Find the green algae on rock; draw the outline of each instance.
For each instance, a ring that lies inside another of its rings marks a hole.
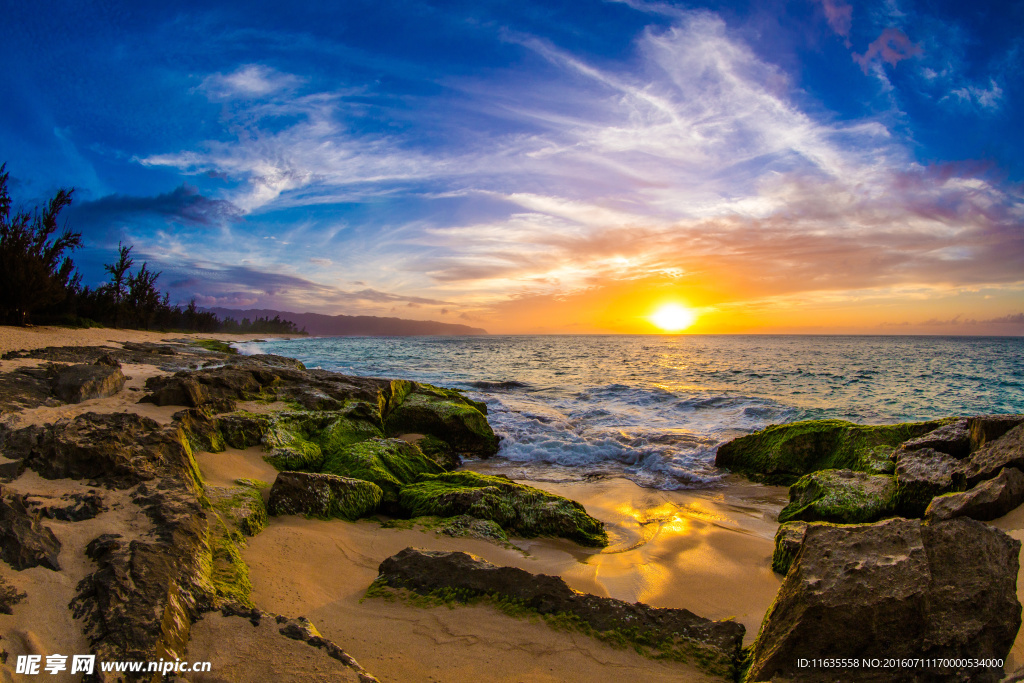
[[[720,446],[717,452],[715,465],[745,475],[754,480],[786,485],[791,484],[804,474],[825,469],[849,469],[865,471],[877,471],[888,468],[883,462],[900,443],[921,436],[949,422],[945,420],[888,425],[864,426],[836,419],[825,419],[796,422],[784,425],[773,425],[752,434],[735,439]]]
[[[802,544],[808,526],[808,522],[798,521],[783,522],[777,530],[774,541],[775,545],[771,564],[773,571],[783,575],[787,574],[794,558]]]
[[[796,520],[809,521],[822,521],[846,524],[873,522],[895,513],[897,485],[893,477],[886,475],[875,475],[849,470],[822,470],[803,476],[790,489],[790,503],[779,513],[779,521],[784,522]]]
[[[418,446],[400,439],[390,439],[372,438],[332,452],[325,458],[321,472],[373,482],[382,489],[384,502],[397,503],[401,487],[415,482],[420,474],[438,474],[446,470],[422,452]]]
[[[417,382],[415,389],[383,418],[384,431],[391,436],[412,433],[431,435],[445,441],[456,451],[481,457],[490,457],[498,452],[498,440],[485,416],[486,407],[482,404],[465,398],[460,392],[442,389]]]
[[[271,515],[300,514],[322,518],[335,517],[352,521],[374,512],[381,501],[382,491],[375,483],[329,474],[298,472],[280,472],[271,489],[268,508]]]
[[[586,546],[601,547],[609,544],[603,523],[587,514],[583,506],[578,502],[509,480],[503,477],[482,475],[466,471],[434,475],[428,474],[420,475],[418,482],[401,488],[399,499],[400,505],[413,516],[434,515],[441,517],[451,517],[463,514],[496,522],[507,532],[524,537],[547,536],[564,537]]]
[[[247,483],[254,480],[237,480],[239,486],[231,487],[207,487],[206,493],[214,509],[247,536],[255,536],[267,525],[267,511],[259,489],[267,487],[265,483],[261,482]]]

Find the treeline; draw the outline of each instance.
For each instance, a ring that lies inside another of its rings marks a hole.
[[[198,310],[194,298],[184,307],[170,304],[170,294],[161,292],[156,285],[160,272],[150,270],[147,262],[133,270],[132,246],[120,244],[116,261],[104,266],[110,281],[95,288],[83,286],[70,254],[82,245],[81,235],[65,225],[59,232],[59,214],[71,203],[73,190],[60,190],[46,205],[31,212],[21,211],[12,214],[8,183],[9,174],[4,163],[0,168],[0,323],[22,325],[30,323],[212,332],[300,334],[295,324],[279,317],[236,320],[229,318],[222,319],[211,312]]]

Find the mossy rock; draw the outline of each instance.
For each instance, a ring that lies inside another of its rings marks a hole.
[[[331,453],[357,443],[384,436],[379,426],[374,422],[369,420],[346,416],[341,416],[335,418],[324,428],[311,437],[325,453]]]
[[[803,542],[808,523],[801,521],[793,521],[780,524],[774,539],[775,546],[772,561],[772,570],[783,575],[787,574],[792,563]]]
[[[442,466],[446,470],[450,471],[457,468],[463,463],[459,456],[449,444],[443,440],[431,435],[426,435],[422,438],[415,442],[423,452],[426,455]]]
[[[245,449],[261,444],[270,427],[271,419],[266,415],[244,412],[237,412],[219,416],[217,420],[218,428],[226,444],[238,449]]]
[[[200,409],[190,408],[173,414],[173,419],[179,424],[193,451],[198,451],[214,453],[223,452],[227,446],[220,431],[218,421],[212,418]]]
[[[209,531],[210,551],[208,573],[217,603],[237,603],[250,607],[254,606],[251,597],[252,588],[248,568],[241,555],[241,548],[245,546],[245,541],[240,531],[234,528],[230,521],[225,521],[219,513],[213,512],[209,517]]]
[[[400,505],[412,516],[433,515],[441,517],[464,515],[496,522],[507,532],[525,537],[556,536],[567,538],[587,546],[604,547],[608,542],[603,523],[588,515],[582,505],[575,501],[515,482],[503,477],[481,475],[466,471],[433,475],[421,475],[418,482],[402,488],[399,498]]]
[[[720,446],[716,456],[716,466],[746,475],[755,480],[788,485],[807,473],[828,469],[849,469],[873,472],[889,468],[882,461],[901,443],[929,432],[953,419],[874,426],[863,426],[836,419],[804,421],[783,425],[774,425],[749,435],[735,439]]]
[[[380,487],[383,493],[383,502],[396,504],[402,487],[416,481],[419,475],[441,473],[445,471],[438,463],[424,454],[417,445],[398,439],[374,438],[331,451],[326,455],[321,472],[370,481]]]
[[[412,433],[429,435],[441,439],[451,446],[455,451],[480,457],[490,457],[498,452],[498,439],[480,409],[481,405],[471,401],[453,390],[443,390],[425,385],[418,385],[420,389],[408,395],[402,403],[391,411],[384,419],[384,432],[389,435],[398,435]]]
[[[267,511],[259,487],[242,484],[235,487],[206,487],[207,495],[214,509],[220,514],[222,519],[248,536],[254,536],[266,527],[267,519]],[[240,483],[247,480],[238,480]]]
[[[313,443],[304,441],[295,441],[293,447],[283,447],[275,448],[268,454],[264,456],[264,460],[280,471],[319,471],[323,464],[325,459],[320,447]]]
[[[484,540],[504,546],[511,546],[507,534],[498,523],[491,520],[480,519],[467,515],[461,515],[442,520],[435,528],[437,532],[451,537],[466,538],[475,538]]]
[[[371,482],[328,474],[299,472],[280,472],[271,488],[268,510],[272,515],[299,514],[322,518],[335,517],[351,521],[373,513],[380,503],[382,495],[381,488]]]
[[[897,485],[894,477],[886,475],[875,475],[849,470],[822,470],[803,476],[790,489],[790,503],[779,513],[779,522],[797,521],[821,521],[848,524],[874,522],[895,513]]]

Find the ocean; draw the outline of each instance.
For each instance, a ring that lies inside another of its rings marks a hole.
[[[495,464],[506,468],[509,476],[531,480],[568,481],[619,474],[645,487],[668,489],[711,487],[725,475],[712,464],[719,443],[767,426],[806,419],[839,418],[869,425],[960,415],[1024,412],[1024,337],[759,336],[652,335],[646,336],[307,337],[236,345],[242,353],[271,353],[297,358],[308,366],[354,375],[409,379],[462,389],[488,405],[488,418],[502,442]]]

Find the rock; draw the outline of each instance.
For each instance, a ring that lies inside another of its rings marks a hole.
[[[779,522],[786,522],[795,520],[810,521],[822,521],[848,524],[874,521],[893,514],[895,507],[896,483],[893,477],[886,475],[874,475],[848,470],[822,470],[803,476],[790,489],[790,503],[779,513]]]
[[[0,614],[13,615],[13,606],[17,604],[27,597],[26,593],[18,591],[15,587],[8,583],[4,577],[0,575]]]
[[[398,439],[373,438],[340,449],[325,456],[322,472],[373,482],[383,490],[383,503],[394,504],[398,502],[400,489],[404,486],[415,482],[420,474],[436,474],[444,472],[443,468],[434,461],[423,454],[417,445]]]
[[[94,518],[99,514],[107,510],[103,496],[95,491],[84,493],[63,494],[62,500],[74,501],[68,505],[62,506],[52,505],[39,508],[39,513],[45,517],[62,521],[76,522]]]
[[[245,535],[254,536],[265,528],[267,521],[267,510],[259,488],[252,486],[241,485],[233,487],[215,487],[209,486],[205,489],[212,506]]]
[[[1011,429],[998,439],[988,442],[963,462],[962,471],[956,474],[959,483],[964,483],[968,487],[972,487],[981,481],[994,477],[1005,467],[1009,466],[1018,469],[1024,469],[1024,422]]]
[[[448,443],[441,439],[431,435],[425,435],[415,441],[416,445],[420,447],[424,454],[436,462],[447,471],[453,470],[462,465],[462,459],[452,448]]]
[[[772,559],[772,570],[785,576],[788,571],[797,552],[803,543],[808,523],[799,521],[781,523],[774,538],[775,547]]]
[[[801,549],[761,627],[752,651],[747,681],[789,680],[795,683],[829,681],[999,681],[1002,669],[966,669],[953,666],[914,668],[838,668],[798,667],[800,659],[927,658],[1005,659],[1021,623],[1021,607],[1015,594],[1020,542],[984,524],[964,518],[929,524],[899,518],[868,525],[809,525]]]
[[[932,499],[924,515],[928,521],[939,521],[962,516],[984,521],[995,519],[1008,513],[1024,503],[1024,473],[1014,468],[1005,468],[993,479],[983,481],[970,490],[938,496]]]
[[[301,514],[324,518],[337,517],[351,521],[372,513],[380,503],[382,492],[378,486],[370,482],[328,474],[296,472],[280,472],[271,488],[268,510],[272,515]]]
[[[958,470],[960,462],[956,457],[927,447],[922,447],[915,450],[902,450],[897,453],[896,472],[897,494],[897,508],[904,516],[921,517],[934,496],[954,490],[954,475]]]
[[[468,538],[475,538],[503,545],[509,545],[509,540],[507,534],[496,522],[479,519],[466,515],[461,515],[444,520],[436,530],[440,533],[451,537]]]
[[[172,417],[179,425],[188,439],[193,451],[216,453],[224,451],[226,447],[225,440],[221,434],[218,421],[212,418],[202,410],[195,408],[190,408],[185,410],[174,413]]]
[[[0,557],[13,568],[19,571],[40,565],[57,572],[61,569],[58,558],[62,545],[49,528],[42,525],[39,514],[31,512],[26,507],[24,497],[15,494],[7,496],[0,497]]]
[[[67,367],[59,371],[54,388],[54,394],[64,402],[74,404],[80,403],[86,400],[109,397],[117,393],[124,387],[126,379],[119,366],[114,367],[104,364],[80,364]]]
[[[457,452],[478,457],[490,457],[498,452],[498,439],[488,423],[484,413],[479,409],[484,405],[465,398],[461,393],[418,383],[411,383],[413,387],[397,406],[391,404],[398,399],[393,396],[386,405],[389,411],[383,415],[384,430],[389,436],[414,433],[434,436],[444,441]]]
[[[128,341],[122,343],[122,347],[126,350],[149,354],[155,354],[169,356],[176,355],[176,351],[172,346],[148,342],[134,342]]]
[[[813,420],[773,426],[723,444],[717,450],[715,465],[747,476],[756,480],[789,485],[807,473],[827,469],[848,469],[868,471],[876,471],[880,448],[887,455],[900,444],[910,439],[921,436],[943,425],[945,421],[936,421],[875,426],[862,426],[840,420]]]
[[[578,593],[568,587],[560,577],[534,574],[512,567],[499,567],[466,553],[406,549],[380,563],[378,583],[395,588],[403,588],[422,594],[439,592],[465,599],[476,596],[487,596],[512,602],[542,614],[571,615],[599,634],[613,632],[640,635],[643,642],[635,645],[639,648],[645,646],[664,656],[678,655],[716,674],[729,677],[735,676],[744,630],[743,625],[730,621],[710,621],[683,609],[652,608],[641,603],[632,604],[613,599]]]
[[[424,474],[419,476],[417,483],[402,487],[399,496],[399,504],[412,516],[433,515],[441,517],[464,515],[496,522],[507,532],[524,537],[545,536],[557,536],[569,539],[586,546],[605,547],[608,542],[603,523],[587,514],[583,506],[577,502],[538,489],[513,482],[503,477],[480,475],[466,470],[436,475]]]
[[[1010,430],[1024,422],[1024,415],[989,415],[970,418],[970,431],[971,451],[977,450],[988,443],[1001,437]]]
[[[210,403],[210,397],[209,390],[194,378],[186,375],[176,376],[169,378],[159,376],[148,379],[145,386],[153,392],[142,398],[139,402],[150,402],[160,406],[176,405],[192,407],[202,407]]]
[[[244,449],[261,444],[270,427],[270,418],[265,415],[260,415],[252,413],[238,412],[218,416],[217,423],[220,432],[226,444],[233,448]]]
[[[971,438],[970,419],[960,419],[940,427],[922,436],[906,441],[900,445],[897,455],[897,461],[902,452],[930,449],[943,453],[958,459],[963,459],[971,453]]]
[[[43,426],[32,426],[0,434],[0,443],[7,457],[23,460],[26,466],[48,479],[70,478],[101,481],[115,488],[125,489],[157,476],[158,472],[171,466],[176,472],[185,472],[198,483],[199,473],[183,433],[177,427],[163,428],[154,420],[131,413],[103,414],[88,412],[69,420]]]

